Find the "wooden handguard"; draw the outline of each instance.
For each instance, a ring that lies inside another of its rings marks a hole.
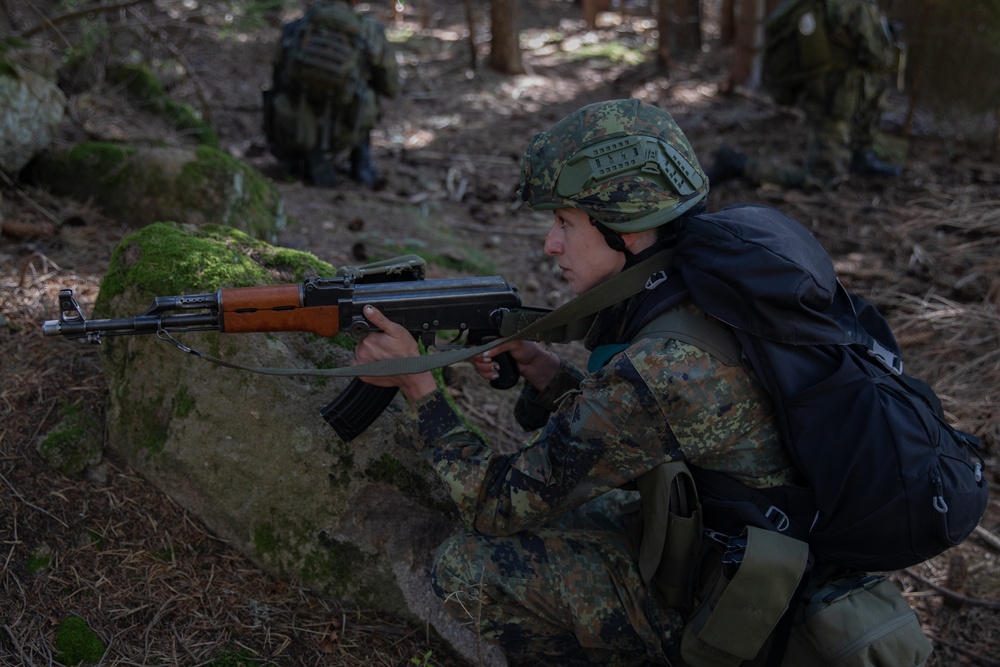
[[[221,331],[228,333],[291,331],[307,331],[323,336],[333,336],[340,332],[338,306],[316,306],[307,308],[303,306],[300,284],[286,284],[282,285],[227,288],[219,291],[219,300]]]

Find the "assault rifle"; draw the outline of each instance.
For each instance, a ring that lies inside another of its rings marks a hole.
[[[426,280],[424,259],[411,255],[364,266],[340,268],[334,278],[310,278],[299,284],[225,288],[214,293],[156,297],[148,310],[138,316],[116,319],[86,319],[69,288],[59,291],[59,319],[44,321],[42,331],[45,336],[62,335],[100,343],[103,336],[151,334],[174,343],[180,349],[219,362],[178,343],[170,333],[212,330],[227,333],[299,331],[325,336],[347,333],[359,341],[374,330],[362,314],[364,305],[374,305],[391,320],[402,325],[428,347],[444,348],[485,343],[521,328],[525,319],[535,319],[548,311],[522,307],[518,291],[500,276]],[[398,391],[394,388],[375,387],[354,377],[344,392],[319,413],[344,441],[349,441],[365,430],[385,409]],[[509,354],[498,355],[499,378],[490,383],[497,388],[511,388],[520,376]],[[438,332],[456,332],[454,339],[443,345],[436,340]]]

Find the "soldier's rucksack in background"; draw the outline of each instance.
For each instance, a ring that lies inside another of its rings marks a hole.
[[[312,7],[304,16],[291,45],[286,49],[284,68],[289,83],[318,96],[330,97],[334,104],[346,105],[351,103],[360,90],[365,87],[363,68],[365,46],[362,35],[361,20],[347,3],[331,3]]]
[[[346,1],[315,4],[300,18],[283,26],[280,53],[274,64],[272,89],[263,91],[264,131],[272,152],[281,159],[315,150],[337,150],[356,144],[363,116],[373,102],[374,94],[368,85],[368,47],[364,37],[362,19]]]
[[[824,0],[786,0],[766,19],[763,76],[764,88],[778,104],[788,105],[794,103],[806,83],[828,70],[832,66],[833,60]]]

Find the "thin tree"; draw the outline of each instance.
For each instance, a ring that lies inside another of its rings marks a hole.
[[[491,68],[506,74],[517,74],[524,73],[524,69],[520,44],[519,0],[491,0],[490,6],[491,22],[491,46],[488,63]]]

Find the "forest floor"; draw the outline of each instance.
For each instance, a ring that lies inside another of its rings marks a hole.
[[[427,630],[373,610],[351,609],[261,571],[111,453],[84,475],[65,475],[45,465],[35,449],[38,438],[53,426],[61,406],[72,403],[101,418],[107,389],[93,349],[41,337],[41,321],[56,317],[56,292],[71,286],[88,314],[113,247],[133,229],[86,204],[61,199],[9,178],[2,185],[5,218],[0,248],[0,583],[0,665],[50,665],[58,622],[70,614],[84,617],[110,647],[101,665],[342,665],[465,664]],[[521,152],[532,136],[587,102],[633,96],[671,110],[706,166],[724,141],[755,155],[801,160],[807,135],[802,116],[754,94],[724,91],[729,53],[709,50],[692,59],[678,59],[668,76],[628,57],[650,52],[653,37],[647,15],[603,14],[597,32],[585,31],[576,4],[562,0],[522,0],[525,75],[504,76],[471,63],[462,3],[422,2],[397,18],[377,7],[397,45],[405,79],[401,97],[387,102],[372,148],[387,185],[373,192],[346,180],[328,190],[281,179],[261,133],[260,91],[269,85],[270,63],[282,15],[248,30],[226,23],[221,4],[162,2],[146,10],[183,55],[187,74],[176,79],[170,94],[204,111],[221,137],[221,148],[277,179],[291,221],[276,243],[311,252],[336,266],[416,251],[432,260],[432,272],[453,275],[499,273],[519,287],[528,305],[554,307],[571,296],[554,262],[541,251],[550,218],[520,210],[515,193]],[[907,99],[892,97],[883,120],[887,157],[905,165],[904,177],[877,183],[850,176],[829,192],[788,191],[730,181],[712,190],[711,209],[739,201],[774,204],[809,227],[832,254],[844,284],[886,312],[904,348],[909,371],[932,382],[956,423],[983,438],[993,494],[980,532],[946,554],[894,575],[936,647],[931,666],[1000,665],[1000,514],[998,500],[1000,337],[1000,165],[987,161],[988,150],[922,113],[915,113],[904,138]],[[136,108],[117,90],[71,95],[59,142],[93,139],[186,142],[145,110]],[[510,442],[518,437],[510,417],[510,400],[460,372],[451,386],[457,402],[494,439]],[[479,60],[486,51],[487,16],[477,15]],[[130,13],[119,20],[141,29]]]

